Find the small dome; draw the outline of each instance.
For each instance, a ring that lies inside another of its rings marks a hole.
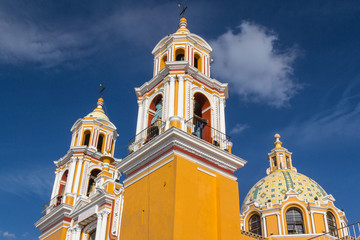
[[[104,100],[101,98],[99,98],[97,104],[97,106],[92,112],[85,116],[85,118],[100,118],[104,119],[108,121],[110,121],[106,114],[105,113],[102,107],[104,103]]]
[[[250,190],[245,198],[241,208],[241,212],[246,211],[247,205],[250,201],[254,201],[261,205],[265,206],[269,200],[273,203],[279,203],[285,199],[285,194],[291,189],[292,189],[299,193],[298,198],[305,201],[306,200],[309,202],[314,202],[316,196],[321,202],[321,198],[328,195],[320,185],[310,178],[304,175],[288,169],[281,169],[273,172],[256,183]]]

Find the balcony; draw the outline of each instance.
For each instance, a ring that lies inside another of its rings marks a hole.
[[[58,195],[56,196],[50,200],[50,201],[43,205],[43,209],[41,213],[41,216],[44,216],[53,210],[54,208],[62,203],[63,197],[62,195]]]
[[[225,134],[210,126],[209,125],[206,119],[195,117],[190,119],[185,122],[186,130],[187,132],[212,144],[226,151],[230,150],[232,146],[232,144],[230,141],[230,136]]]
[[[137,150],[142,146],[144,145],[153,139],[160,134],[164,132],[166,123],[164,122],[159,119],[152,124],[152,125],[145,129],[129,140],[129,152],[131,153]]]

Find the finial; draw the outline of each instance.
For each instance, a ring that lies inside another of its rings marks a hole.
[[[100,84],[100,87],[101,89],[99,93],[100,93],[100,98],[104,97],[103,96],[103,93],[106,88],[105,88],[104,84]]]
[[[281,148],[282,146],[282,142],[280,140],[280,136],[277,132],[274,136],[275,140],[274,146],[275,144],[275,148]]]
[[[178,4],[178,8],[181,8],[182,6],[182,11],[180,12],[180,16],[182,16],[182,18],[185,18],[185,13],[187,9],[187,0],[185,0],[185,4],[180,3]]]
[[[97,108],[101,108],[101,110],[104,103],[104,101],[102,97],[101,96],[98,100],[97,104]]]

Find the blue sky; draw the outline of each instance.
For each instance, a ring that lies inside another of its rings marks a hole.
[[[293,152],[293,163],[299,172],[311,177],[336,199],[335,206],[345,210],[350,224],[359,220],[360,168],[360,5],[359,1],[265,1],[259,0],[239,1],[189,1],[187,15],[189,30],[203,37],[213,46],[212,76],[222,82],[229,82],[229,98],[226,104],[227,133],[231,135],[234,146],[233,153],[249,161],[245,167],[236,172],[239,184],[240,202],[248,191],[264,174],[268,165],[267,154],[273,146],[273,136],[277,131],[282,137],[283,145]],[[39,219],[42,205],[49,200],[54,177],[55,167],[52,163],[67,152],[70,142],[70,129],[75,121],[90,112],[96,105],[100,83],[106,83],[105,109],[110,119],[118,128],[119,136],[116,147],[116,158],[124,158],[127,153],[127,141],[135,134],[137,106],[134,88],[151,79],[153,67],[152,49],[161,38],[176,31],[179,18],[179,12],[176,1],[44,1],[0,0],[0,100],[2,104],[1,124],[2,128],[0,182],[1,213],[0,224],[0,239],[36,239],[40,232],[32,225]]]

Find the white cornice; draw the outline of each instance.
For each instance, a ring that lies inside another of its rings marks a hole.
[[[68,217],[72,209],[72,206],[67,204],[63,204],[65,203],[61,204],[55,208],[50,212],[39,219],[35,224],[36,228],[37,228],[41,231],[51,226],[57,222],[62,220],[64,217]]]
[[[119,170],[126,174],[128,174],[141,167],[170,149],[174,147],[177,147],[205,159],[210,162],[226,170],[233,172],[245,165],[246,161],[241,158],[227,152],[201,139],[175,127],[172,127],[152,140],[152,141],[143,146],[138,150],[132,153],[125,158],[118,164],[116,166]]]
[[[71,146],[67,153],[66,152],[65,156],[56,161],[53,161],[57,168],[58,167],[63,165],[69,161],[75,152],[78,153],[84,153],[84,154],[95,158],[100,159],[100,157],[105,155],[92,148],[91,148],[84,145],[82,146]]]
[[[140,87],[135,89],[136,94],[138,98],[143,95],[148,91],[155,87],[158,84],[169,74],[170,70],[178,69],[182,69],[194,78],[198,79],[200,81],[208,86],[217,90],[220,92],[224,92],[226,98],[228,98],[228,83],[222,83],[217,80],[207,76],[202,73],[196,68],[192,66],[186,61],[173,61],[171,62],[166,62],[166,66],[156,75],[152,79],[145,83]]]

